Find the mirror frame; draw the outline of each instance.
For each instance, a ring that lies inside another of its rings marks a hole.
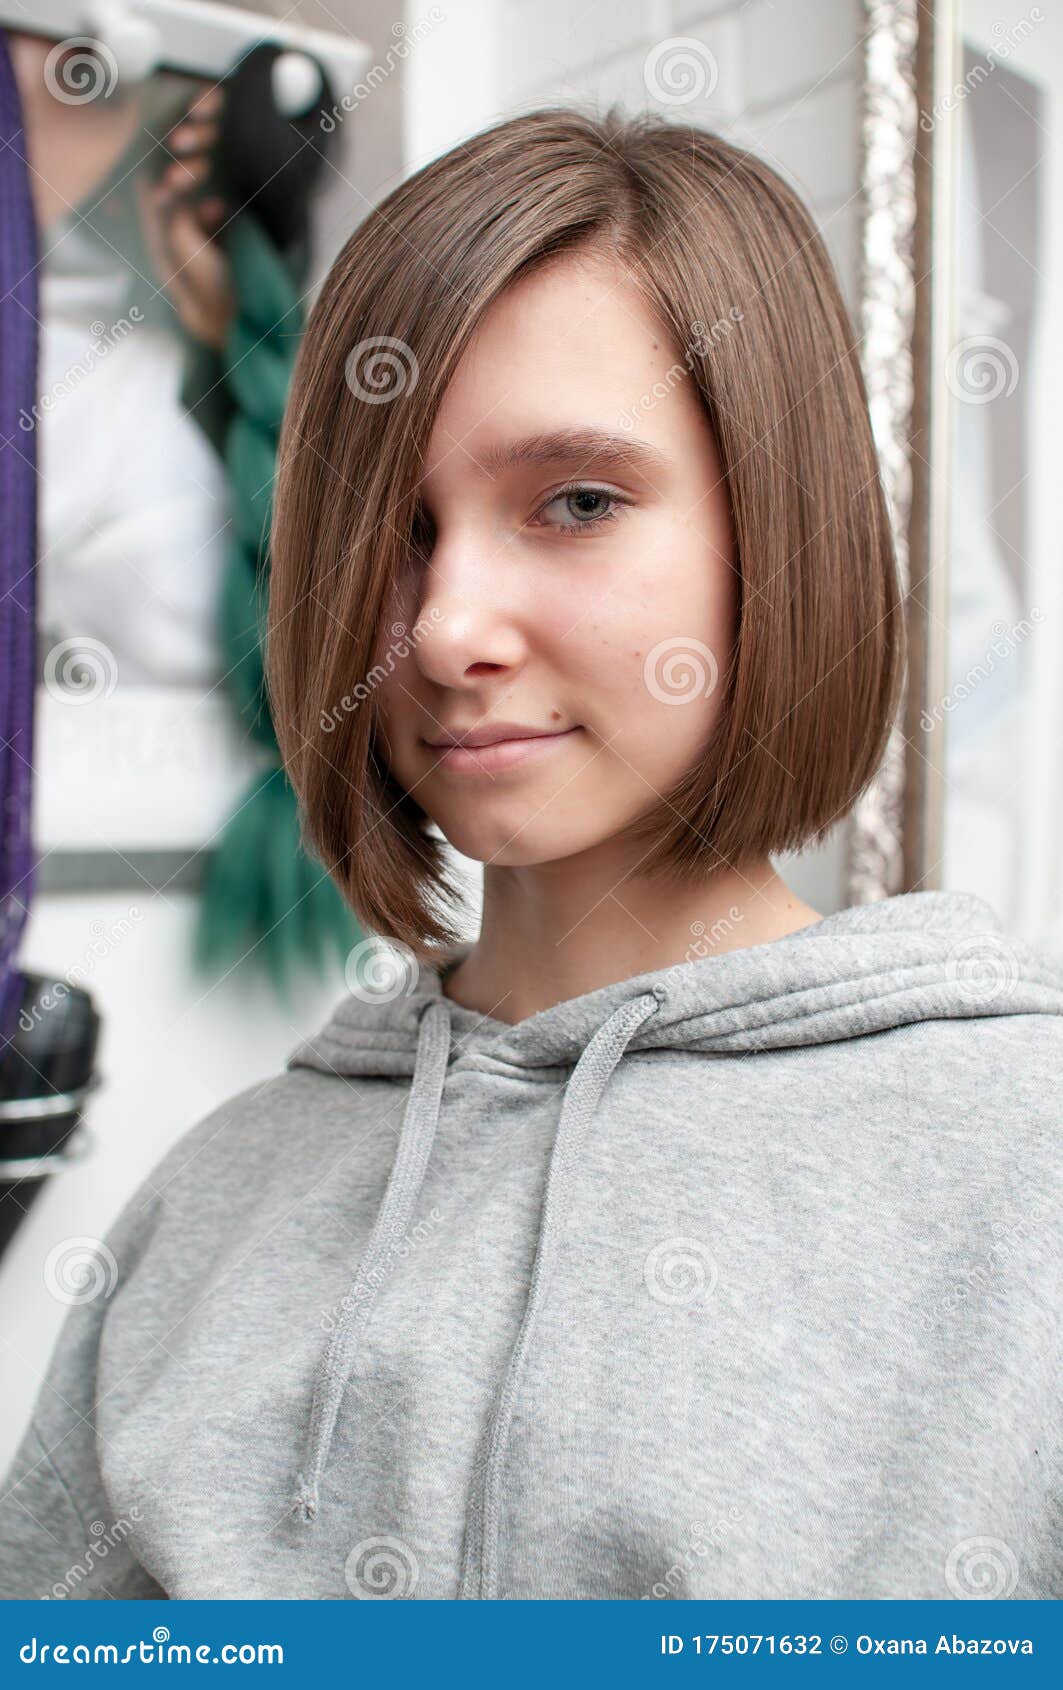
[[[902,892],[941,889],[944,799],[943,735],[928,736],[920,721],[928,702],[946,692],[948,618],[948,476],[951,439],[948,393],[934,378],[950,343],[952,299],[952,220],[956,165],[954,123],[936,120],[942,92],[955,84],[957,40],[956,0],[864,0],[864,59],[861,139],[860,320],[857,325],[872,422],[893,524],[900,581],[907,605],[908,667],[903,701],[880,769],[852,812],[847,840],[845,891],[847,904],[867,903]]]

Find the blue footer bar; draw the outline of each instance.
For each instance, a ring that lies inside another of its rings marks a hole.
[[[159,1684],[207,1674],[224,1686],[228,1676],[266,1675],[269,1682],[325,1684],[331,1672],[342,1686],[435,1683],[454,1674],[463,1685],[536,1686],[538,1690],[602,1681],[614,1685],[849,1684],[914,1673],[950,1685],[984,1680],[1063,1685],[1063,1629],[1059,1603],[971,1601],[681,1602],[454,1602],[363,1600],[346,1603],[289,1601],[0,1603],[0,1684],[6,1687],[62,1677],[69,1683],[104,1675],[116,1682],[150,1673]]]

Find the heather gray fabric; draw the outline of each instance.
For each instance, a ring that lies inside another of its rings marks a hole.
[[[990,907],[970,894],[916,893],[841,912],[784,939],[655,971],[588,993],[510,1026],[451,1003],[431,969],[393,998],[345,997],[320,1035],[293,1050],[285,1070],[215,1109],[172,1147],[103,1241],[100,1293],[71,1307],[0,1503],[0,1593],[7,1597],[913,1598],[1063,1596],[1061,1076],[1063,976],[1045,956],[1005,937]]]

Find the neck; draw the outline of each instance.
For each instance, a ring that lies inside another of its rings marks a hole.
[[[556,1004],[637,975],[703,957],[768,942],[820,920],[820,915],[792,892],[767,860],[739,869],[723,868],[696,885],[667,886],[631,875],[602,876],[600,863],[594,873],[577,858],[516,868],[486,866],[481,934],[463,961],[447,975],[444,995],[472,1011],[513,1024]]]

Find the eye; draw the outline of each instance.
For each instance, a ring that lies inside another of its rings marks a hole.
[[[613,490],[585,484],[574,484],[555,493],[539,514],[540,520],[556,507],[560,507],[559,516],[567,515],[574,520],[553,523],[561,532],[581,537],[589,532],[598,532],[608,523],[616,521],[619,514],[618,508],[602,512],[601,505],[620,507],[629,503]]]

